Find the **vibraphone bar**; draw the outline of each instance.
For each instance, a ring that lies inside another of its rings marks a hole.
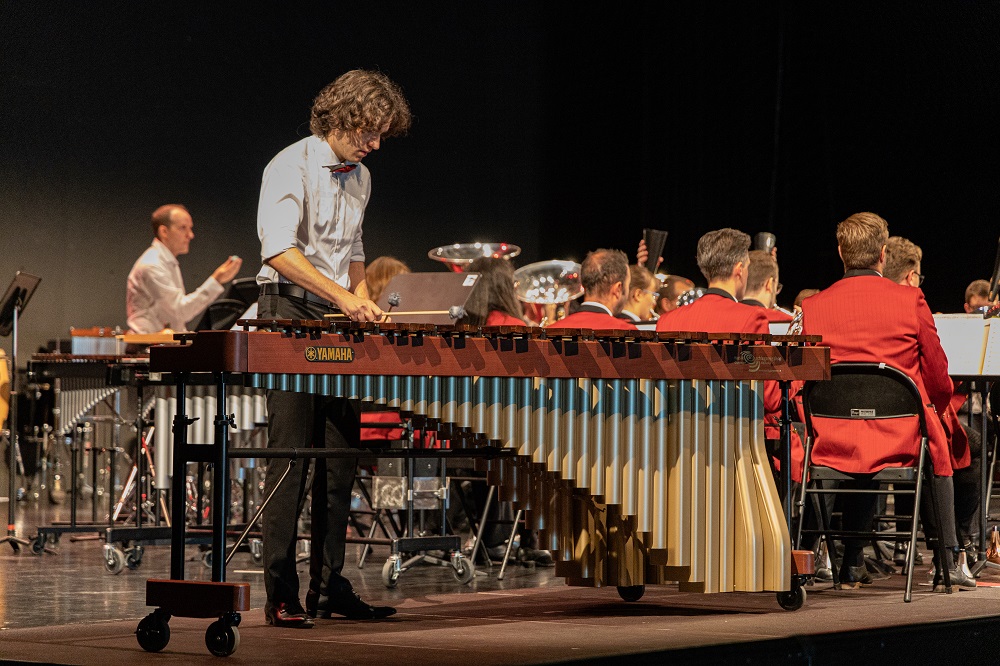
[[[524,327],[478,327],[251,319],[241,324],[256,331],[211,331],[178,335],[181,344],[151,348],[151,371],[173,374],[180,392],[193,374],[212,373],[220,390],[238,373],[244,385],[369,401],[422,420],[467,457],[485,447],[515,451],[515,456],[481,458],[502,498],[525,510],[568,584],[636,589],[648,583],[678,582],[682,591],[789,591],[793,584],[791,543],[763,441],[763,380],[798,381],[829,378],[829,351],[800,336],[783,336],[641,331],[602,331]],[[225,415],[216,418],[216,457],[226,460]],[[177,583],[183,579],[183,558],[170,572]],[[216,540],[214,562],[223,562],[224,542]],[[149,604],[165,599],[159,582]],[[225,570],[213,568],[213,581],[224,582]],[[186,423],[177,422],[174,430],[176,438]],[[221,529],[225,516],[212,520]]]

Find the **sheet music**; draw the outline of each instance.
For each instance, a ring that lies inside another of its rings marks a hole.
[[[968,375],[978,375],[984,372],[983,365],[988,333],[991,327],[1000,333],[1000,326],[990,327],[990,321],[977,314],[935,314],[934,318],[940,340],[948,361],[948,373],[953,376]]]
[[[790,327],[790,322],[769,322],[769,330],[770,334],[775,335],[787,335]]]

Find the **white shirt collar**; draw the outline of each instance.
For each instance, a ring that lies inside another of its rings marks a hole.
[[[161,256],[164,262],[168,264],[179,265],[177,258],[169,249],[166,245],[156,238],[154,238],[152,245],[156,249]]]

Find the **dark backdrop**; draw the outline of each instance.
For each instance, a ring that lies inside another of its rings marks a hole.
[[[403,86],[417,118],[409,137],[389,140],[367,160],[375,184],[365,223],[367,254],[402,257],[415,270],[445,270],[426,255],[439,244],[480,240],[513,242],[523,248],[516,265],[552,258],[580,260],[589,248],[620,247],[632,256],[644,226],[667,229],[666,269],[703,282],[694,263],[695,242],[704,231],[725,226],[777,234],[785,304],[802,288],[826,286],[841,274],[833,236],[836,223],[853,212],[870,209],[888,219],[891,233],[908,237],[924,248],[925,292],[934,311],[960,311],[964,286],[992,271],[998,230],[995,213],[1000,5],[974,2],[825,3],[769,2],[624,3],[591,7],[553,3],[282,2],[253,9],[237,3],[0,2],[0,261],[10,277],[17,268],[42,275],[42,283],[22,322],[22,346],[29,351],[75,326],[124,325],[124,282],[133,261],[149,243],[148,214],[162,202],[185,202],[193,213],[197,238],[180,264],[192,289],[229,253],[245,257],[242,277],[254,274],[259,263],[254,212],[261,171],[276,151],[307,134],[308,109],[316,92],[344,70],[379,67]]]

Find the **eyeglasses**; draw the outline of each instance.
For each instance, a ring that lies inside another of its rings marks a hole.
[[[918,281],[918,287],[922,286],[923,282],[924,284],[925,275],[917,273]]]
[[[775,294],[777,295],[781,293],[783,287],[783,283],[778,282],[776,286]]]
[[[654,302],[658,300],[659,298],[659,292],[646,289],[642,289],[641,291],[650,296],[651,296]]]

